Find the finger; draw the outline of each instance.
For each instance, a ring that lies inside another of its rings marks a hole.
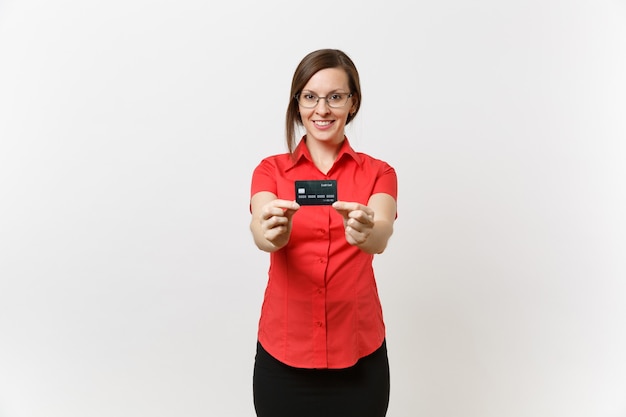
[[[343,215],[346,216],[353,212],[358,211],[362,211],[373,217],[374,211],[369,207],[365,205],[355,202],[351,202],[337,201],[331,206]]]
[[[262,217],[266,220],[273,216],[286,216],[290,217],[299,209],[299,205],[293,201],[278,200],[274,200],[263,207]]]
[[[285,216],[281,215],[279,216],[272,216],[269,218],[264,222],[264,226],[266,229],[270,229],[278,227],[287,225],[288,221],[288,220]]]
[[[293,216],[297,211],[297,209],[287,209],[286,211],[285,209],[284,216],[289,220],[287,221],[291,221],[291,220]]]
[[[369,233],[364,233],[360,232],[349,226],[349,227],[346,228],[346,232],[345,233],[347,242],[352,245],[357,245],[363,243],[367,240]]]
[[[362,205],[359,209],[353,210],[349,212],[349,217],[357,219],[358,218],[372,218],[373,216],[373,211],[367,207]]]
[[[367,229],[371,229],[371,224],[362,222],[355,219],[350,219],[348,220],[347,220],[345,225],[347,230],[349,228],[358,232],[362,233],[366,231]]]
[[[332,204],[332,206],[343,218],[344,216],[344,220],[347,220],[350,212],[356,208],[355,203],[352,203],[340,201],[337,201]]]
[[[350,212],[348,216],[348,220],[354,220],[357,222],[368,225],[373,225],[374,219],[374,215],[373,211],[369,210],[369,212],[364,210],[357,210]]]
[[[274,240],[283,234],[287,232],[287,227],[285,226],[277,226],[264,232],[264,236],[267,240],[272,241]]]
[[[266,221],[273,217],[279,216],[283,216],[284,212],[283,209],[278,208],[269,206],[263,208],[261,219]]]
[[[343,201],[335,201],[332,205],[332,207],[336,209],[337,211],[341,211],[348,212],[353,210],[357,208],[358,204],[358,203],[347,202]]]
[[[269,203],[274,207],[281,208],[281,209],[286,210],[296,210],[300,208],[300,205],[295,202],[296,201],[288,200],[276,199]]]
[[[363,205],[359,205],[359,208],[351,212],[351,213],[355,213],[355,217],[364,215],[368,217],[369,218],[373,219],[374,215],[374,211],[370,207]]]

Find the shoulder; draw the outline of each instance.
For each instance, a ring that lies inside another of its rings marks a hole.
[[[292,156],[288,153],[278,154],[272,155],[265,157],[259,162],[258,166],[267,165],[276,166],[280,166],[292,163]]]
[[[363,172],[368,178],[372,178],[375,183],[372,193],[384,193],[390,195],[394,200],[397,199],[398,187],[398,180],[396,171],[389,163],[385,161],[364,153],[358,153],[361,160],[361,165]]]
[[[293,165],[293,161],[290,154],[286,153],[281,154],[277,154],[268,156],[262,159],[257,165],[254,170],[254,173],[265,172],[274,172],[278,171],[283,172]]]
[[[395,169],[387,162],[362,152],[357,152],[357,154],[361,160],[361,163],[375,169],[384,171],[391,170]]]

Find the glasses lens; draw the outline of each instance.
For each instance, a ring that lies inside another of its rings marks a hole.
[[[329,106],[335,108],[339,107],[343,107],[347,102],[347,101],[349,94],[345,93],[334,93],[329,95],[326,99]]]
[[[310,93],[305,92],[300,94],[297,98],[300,105],[306,108],[311,108],[315,107],[318,101],[318,97],[317,96]]]

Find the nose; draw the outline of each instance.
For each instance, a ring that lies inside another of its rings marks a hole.
[[[329,108],[326,97],[319,97],[318,102],[316,105],[316,112],[323,114],[325,114],[329,112]]]

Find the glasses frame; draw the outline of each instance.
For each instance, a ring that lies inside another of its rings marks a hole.
[[[328,99],[328,96],[318,96],[312,93],[306,93],[312,95],[317,98],[315,103],[313,106],[309,106],[303,105],[300,101],[300,97],[303,92],[300,92],[296,94],[295,93],[294,98],[298,104],[304,108],[311,109],[316,108],[319,103],[320,99],[324,99],[329,108],[341,108],[346,106],[350,98],[355,94],[351,92],[347,93],[339,92],[334,92],[328,95],[337,94],[347,94],[346,102],[339,106],[331,105]]]

